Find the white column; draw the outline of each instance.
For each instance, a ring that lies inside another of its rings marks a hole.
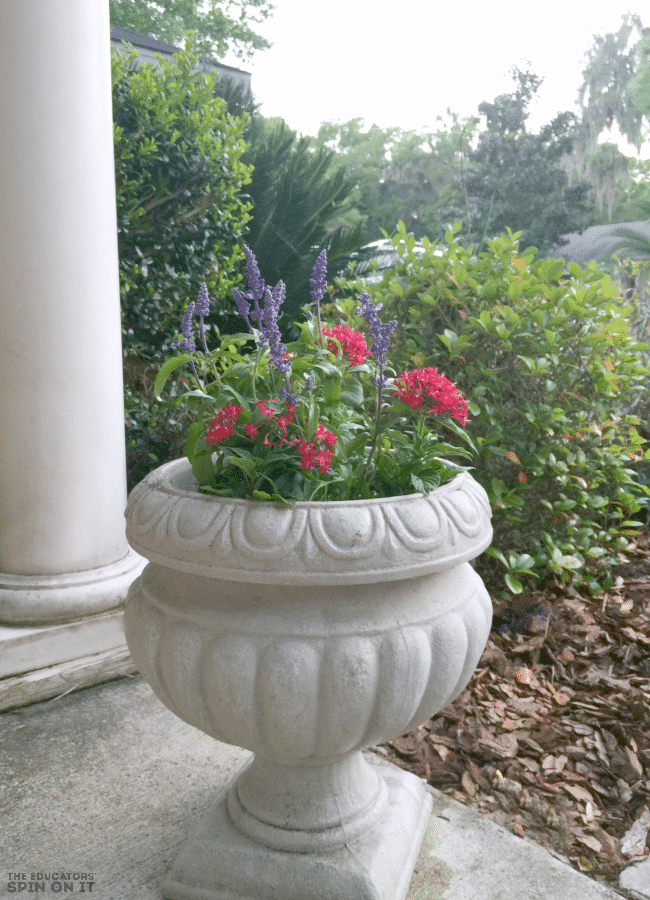
[[[112,125],[108,0],[0,0],[4,49],[0,55],[0,411],[0,622],[14,624],[63,622],[118,607],[142,562],[127,546],[123,513],[126,500],[122,365]]]

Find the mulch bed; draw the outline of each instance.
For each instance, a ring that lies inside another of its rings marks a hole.
[[[528,837],[563,855],[578,869],[614,886],[622,867],[647,855],[647,837],[650,826],[650,534],[643,534],[615,571],[615,587],[599,598],[561,587],[530,593],[508,609],[495,603],[494,631],[469,686],[456,701],[414,732],[380,748],[390,759],[461,802],[472,805],[521,837]]]

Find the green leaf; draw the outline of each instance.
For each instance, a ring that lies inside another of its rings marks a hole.
[[[212,480],[214,473],[214,466],[212,462],[210,453],[206,452],[194,456],[192,464],[192,470],[195,478],[199,486],[208,485]]]
[[[340,396],[341,402],[348,406],[355,408],[362,408],[364,400],[364,394],[362,384],[355,378],[344,381]]]
[[[502,562],[508,569],[509,567],[508,563],[503,553],[497,549],[493,547],[489,547],[483,552],[487,555]]]
[[[523,586],[521,582],[514,576],[510,573],[507,573],[504,578],[506,584],[511,593],[516,594],[520,594],[523,590]]]
[[[173,371],[191,360],[192,357],[188,354],[183,354],[177,357],[173,357],[165,361],[161,367],[156,377],[154,384],[154,392],[156,399],[160,399],[161,392],[169,376]]]
[[[189,462],[192,463],[194,457],[196,445],[202,431],[202,422],[193,422],[189,428],[184,450],[186,456]]]

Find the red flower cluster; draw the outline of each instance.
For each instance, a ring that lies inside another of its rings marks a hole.
[[[368,357],[372,356],[372,352],[367,346],[365,338],[362,334],[344,325],[337,325],[330,328],[323,329],[323,335],[336,338],[340,343],[343,356],[354,366],[363,364]],[[327,344],[327,349],[335,355],[338,355],[338,346],[334,341],[330,340]]]
[[[206,439],[206,443],[217,445],[235,433],[235,426],[242,409],[239,405],[228,404],[218,412],[217,416],[211,422],[208,428]]]
[[[295,448],[301,459],[299,468],[310,471],[317,466],[322,474],[326,474],[330,471],[334,448],[337,441],[336,435],[325,428],[322,424],[318,423],[314,440],[309,442],[300,436],[287,437],[288,428],[294,421],[295,408],[289,405],[285,414],[279,416],[277,407],[281,404],[278,400],[257,401],[256,406],[263,420],[267,420],[268,425],[264,421],[258,425],[251,423],[244,426],[245,435],[253,442],[260,434],[260,428],[266,427],[262,442],[264,447],[283,446]],[[242,411],[242,407],[229,404],[218,412],[217,416],[210,422],[206,436],[206,443],[217,446],[223,441],[234,434],[238,418]]]
[[[398,391],[400,400],[415,409],[423,408],[437,416],[442,414],[446,414],[455,419],[465,428],[468,415],[468,408],[465,399],[452,382],[434,368],[428,367],[403,373],[395,380],[394,385]]]
[[[310,471],[317,465],[321,473],[326,474],[330,471],[333,454],[333,449],[337,441],[335,433],[328,431],[319,421],[314,441],[308,442],[301,438],[295,438],[288,442],[289,445],[294,446],[301,457],[301,462],[299,468]]]

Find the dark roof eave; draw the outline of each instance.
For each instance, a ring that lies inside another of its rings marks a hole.
[[[135,47],[139,47],[152,50],[156,52],[165,53],[172,55],[181,52],[181,48],[117,26],[111,26],[111,40],[124,41],[131,44]],[[235,67],[224,64],[207,56],[200,56],[200,62],[223,69],[248,75],[249,73]]]

